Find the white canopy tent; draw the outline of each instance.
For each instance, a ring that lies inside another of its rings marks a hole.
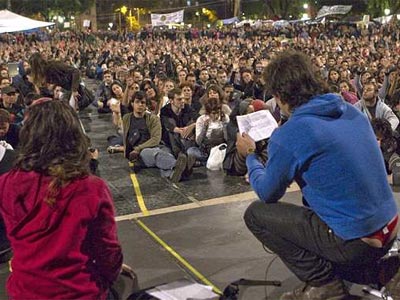
[[[14,32],[28,30],[37,28],[51,26],[55,24],[51,22],[44,22],[35,20],[19,15],[7,10],[0,10],[0,33]]]

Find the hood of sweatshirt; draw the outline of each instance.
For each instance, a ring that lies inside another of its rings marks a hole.
[[[340,95],[331,93],[329,94],[319,95],[313,98],[307,103],[295,109],[291,117],[306,116],[304,115],[311,116],[330,118],[336,119],[340,117],[347,109],[347,105]]]

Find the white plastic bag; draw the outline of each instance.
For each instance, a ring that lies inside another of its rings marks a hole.
[[[225,156],[226,152],[227,144],[223,143],[221,145],[215,146],[211,148],[209,157],[208,158],[207,163],[206,165],[207,169],[214,171],[222,170],[223,168],[223,163]]]

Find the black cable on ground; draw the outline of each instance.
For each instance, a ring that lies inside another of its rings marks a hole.
[[[277,258],[279,258],[278,254],[277,256],[276,254],[272,260],[271,260],[267,266],[265,273],[265,281],[269,280],[268,279],[268,274],[269,270],[273,263]],[[264,287],[265,296],[265,300],[268,300],[268,287],[266,284]],[[269,251],[268,253],[270,253]]]

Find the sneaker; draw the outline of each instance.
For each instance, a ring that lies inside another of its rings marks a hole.
[[[110,154],[119,153],[123,152],[123,150],[121,150],[121,146],[120,145],[116,145],[114,146],[110,146],[107,148],[107,152]]]
[[[145,166],[141,160],[139,159],[133,162],[132,163],[131,169],[135,174],[139,173],[141,169],[145,168]]]
[[[180,153],[177,158],[176,163],[171,175],[170,176],[170,180],[174,183],[176,183],[180,181],[183,173],[185,171],[187,164],[187,157],[185,154],[181,153]]]
[[[342,280],[335,280],[319,287],[314,287],[307,284],[303,284],[303,285],[290,292],[285,293],[281,296],[280,300],[344,300],[349,299],[349,294]]]

